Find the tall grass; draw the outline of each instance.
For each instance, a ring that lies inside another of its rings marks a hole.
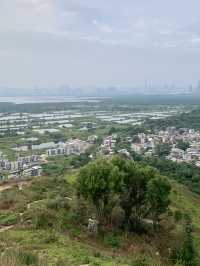
[[[7,250],[1,254],[0,259],[0,266],[47,266],[47,262],[43,259],[40,258],[36,255],[30,252],[26,251],[9,249]]]

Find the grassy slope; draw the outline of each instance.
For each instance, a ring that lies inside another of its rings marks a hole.
[[[108,255],[97,255],[98,250],[87,244],[81,243],[77,240],[72,238],[67,235],[56,234],[49,232],[45,230],[33,230],[15,229],[10,230],[0,235],[2,240],[8,243],[11,241],[12,245],[15,243],[27,251],[27,250],[41,254],[47,257],[48,265],[56,265],[57,262],[62,262],[66,265],[76,265],[85,264],[90,262],[94,263],[95,262],[103,263],[100,265],[111,266],[115,261],[116,265],[125,265],[121,259],[116,257],[115,259]]]
[[[86,233],[82,232],[77,228],[70,225],[64,232],[56,231],[48,229],[44,230],[42,229],[24,228],[20,225],[13,228],[7,231],[0,233],[0,250],[4,250],[8,247],[18,247],[24,250],[34,252],[47,258],[49,265],[55,266],[59,261],[58,265],[73,266],[84,264],[108,266],[120,265],[125,266],[131,265],[132,256],[130,251],[128,249],[132,243],[135,247],[133,254],[145,253],[149,258],[148,264],[154,266],[159,265],[154,261],[159,260],[155,253],[159,250],[159,245],[166,242],[165,236],[154,237],[136,236],[132,235],[122,236],[123,242],[123,246],[119,248],[114,248],[106,244],[100,239],[91,239]],[[196,195],[183,186],[179,185],[174,182],[173,185],[173,191],[171,196],[172,202],[172,209],[177,209],[189,214],[193,220],[195,244],[197,250],[200,250],[200,196]],[[33,189],[32,187],[27,187],[23,193],[23,197],[16,196],[16,201],[25,202],[25,197],[30,197]],[[76,177],[73,175],[68,182],[72,183]],[[18,192],[15,188],[10,193],[14,195]],[[17,212],[17,207],[12,207],[14,211]],[[46,185],[39,181],[38,185]],[[42,201],[37,201],[40,206]],[[33,186],[37,186],[36,182]],[[163,246],[166,250],[166,245]]]
[[[109,248],[97,242],[85,239],[77,237],[67,233],[64,234],[51,232],[46,230],[37,230],[29,229],[15,228],[0,234],[0,242],[7,248],[12,247],[19,247],[20,249],[41,255],[47,258],[48,265],[56,266],[59,261],[58,265],[69,266],[76,266],[86,264],[97,266],[127,266],[132,265],[131,262],[132,260],[130,254],[120,251]],[[159,266],[158,259],[156,256],[154,258],[145,256],[147,259],[150,266]]]
[[[182,211],[183,212],[189,214],[192,219],[193,222],[194,232],[195,245],[196,249],[200,256],[200,196],[190,191],[184,186],[173,182],[173,190],[171,195],[172,205],[175,208]]]

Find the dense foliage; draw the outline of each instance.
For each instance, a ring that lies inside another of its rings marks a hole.
[[[200,171],[199,167],[190,164],[184,163],[177,163],[169,160],[156,158],[149,158],[144,160],[145,163],[154,167],[158,169],[162,175],[164,175],[174,179],[180,183],[184,184],[185,185],[191,190],[196,193],[200,194]]]
[[[179,140],[177,144],[177,148],[181,149],[185,151],[190,147],[190,143],[182,140]]]
[[[159,156],[160,157],[164,157],[170,154],[171,148],[169,144],[167,143],[163,143],[158,145],[155,147],[155,154]]]
[[[190,216],[186,215],[185,215],[183,219],[183,230],[182,234],[181,241],[177,242],[171,253],[171,257],[173,262],[179,261],[181,265],[188,266],[198,266],[199,264],[199,260],[194,246],[194,242],[192,234],[193,230],[192,222]]]
[[[136,230],[140,229],[144,218],[148,217],[152,218],[154,225],[157,223],[161,214],[165,213],[169,205],[169,196],[171,187],[167,179],[159,175],[159,173],[154,169],[150,167],[141,167],[141,165],[130,160],[126,160],[117,156],[110,159],[100,158],[90,163],[81,169],[79,174],[77,187],[78,193],[93,204],[96,208],[98,218],[101,223],[110,221],[110,214],[116,206],[120,207],[123,211],[124,215],[123,226],[131,230]]]
[[[148,120],[145,125],[147,128],[156,129],[166,129],[164,128],[173,126],[177,128],[190,128],[198,130],[200,129],[200,110],[199,108],[190,112],[184,113],[174,116],[163,119],[153,120]]]

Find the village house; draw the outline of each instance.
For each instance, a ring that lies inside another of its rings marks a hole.
[[[47,151],[47,155],[49,156],[66,155],[76,154],[78,155],[82,153],[86,153],[84,152],[89,148],[90,144],[88,142],[77,139],[72,139],[74,140],[70,140],[64,143],[62,142],[58,143],[56,148],[52,149],[48,149]]]

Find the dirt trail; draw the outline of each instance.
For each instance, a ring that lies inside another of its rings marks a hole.
[[[0,192],[10,189],[15,186],[18,186],[21,191],[21,189],[22,187],[29,184],[31,181],[31,180],[27,181],[20,181],[4,184],[0,185]]]
[[[18,186],[18,189],[21,190],[23,189],[23,186],[28,184],[29,183],[31,182],[29,181],[16,181],[18,182],[7,183],[9,184],[4,184],[0,185],[0,192],[2,192],[6,190],[10,189],[15,186]],[[13,228],[14,226],[15,225],[12,225],[8,226],[1,226],[0,229],[0,233],[7,231]]]
[[[4,232],[13,228],[14,226],[15,225],[12,225],[8,226],[4,226],[0,228],[0,233]]]
[[[13,184],[8,184],[10,185],[7,184],[5,185],[1,185],[0,188],[0,192],[4,191],[5,190],[9,189],[13,187]]]

